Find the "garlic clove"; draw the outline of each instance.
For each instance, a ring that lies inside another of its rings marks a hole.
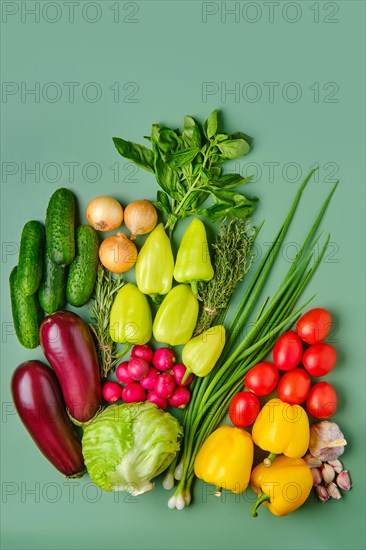
[[[321,468],[321,472],[324,482],[328,484],[329,483],[333,481],[335,476],[335,472],[333,468],[329,464],[325,463],[324,463]]]
[[[343,468],[343,466],[339,459],[335,459],[337,460],[330,460],[329,459],[328,464],[333,467],[334,471],[338,474],[342,472]]]
[[[322,462],[320,459],[313,456],[309,453],[304,457],[304,459],[309,468],[318,468],[322,466]]]
[[[337,486],[334,482],[330,482],[327,487],[327,490],[330,497],[335,500],[340,500],[341,498],[341,494]]]
[[[345,470],[338,474],[336,479],[336,483],[338,487],[346,491],[350,490],[351,486],[351,481],[349,476],[348,471]]]
[[[329,500],[330,496],[326,488],[322,485],[319,485],[315,487],[316,492],[319,499],[320,500],[323,502]]]
[[[311,468],[311,473],[313,477],[313,486],[317,486],[321,484],[323,480],[321,472],[319,468]]]

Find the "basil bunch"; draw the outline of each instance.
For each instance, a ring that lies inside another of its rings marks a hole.
[[[232,134],[218,133],[218,111],[214,110],[209,116],[202,127],[190,116],[185,116],[182,132],[157,124],[152,125],[151,136],[145,136],[151,143],[151,148],[119,138],[113,138],[113,142],[121,155],[146,170],[155,174],[158,183],[162,190],[157,192],[157,200],[154,205],[167,216],[166,227],[170,235],[177,221],[181,218],[192,215],[201,215],[214,222],[226,217],[246,218],[252,214],[255,198],[251,200],[238,191],[228,191],[230,189],[250,182],[251,176],[245,178],[238,174],[223,174],[220,165],[226,161],[242,157],[250,151],[249,138],[241,132]],[[205,208],[199,208],[209,196],[213,203]]]

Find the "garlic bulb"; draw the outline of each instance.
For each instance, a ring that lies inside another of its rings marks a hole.
[[[327,421],[322,421],[312,425],[310,431],[310,438],[309,449],[311,454],[315,457],[323,461],[335,460],[344,453],[344,447],[347,443],[342,432],[336,423]]]

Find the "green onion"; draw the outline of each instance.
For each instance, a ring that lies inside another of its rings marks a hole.
[[[192,386],[191,400],[183,415],[182,421],[185,435],[180,456],[182,475],[173,497],[169,500],[169,507],[181,509],[190,502],[190,488],[194,478],[194,461],[198,451],[205,440],[224,418],[231,399],[242,388],[244,375],[256,364],[265,358],[272,348],[280,333],[289,330],[313,297],[294,311],[295,305],[313,276],[323,257],[329,241],[328,235],[318,257],[315,260],[315,247],[321,235],[316,236],[316,232],[337,185],[335,185],[322,207],[294,261],[271,300],[267,299],[260,309],[255,321],[243,339],[241,337],[267,280],[294,215],[302,193],[313,174],[314,169],[304,181],[283,224],[274,241],[264,257],[247,288],[228,328],[228,336],[222,356],[214,369],[205,378],[196,378]],[[171,476],[176,462],[168,469]]]

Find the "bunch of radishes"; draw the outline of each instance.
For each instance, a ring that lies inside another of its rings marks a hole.
[[[172,350],[168,348],[159,348],[154,352],[148,345],[137,345],[132,348],[130,359],[119,364],[116,369],[116,376],[119,382],[111,381],[105,382],[102,389],[103,398],[108,402],[115,402],[122,398],[125,403],[150,401],[156,404],[159,408],[164,409],[169,405],[173,407],[184,408],[190,400],[190,393],[187,387],[193,379],[192,373],[183,384],[183,378],[186,372],[186,367],[182,364],[175,364],[176,359]]]

